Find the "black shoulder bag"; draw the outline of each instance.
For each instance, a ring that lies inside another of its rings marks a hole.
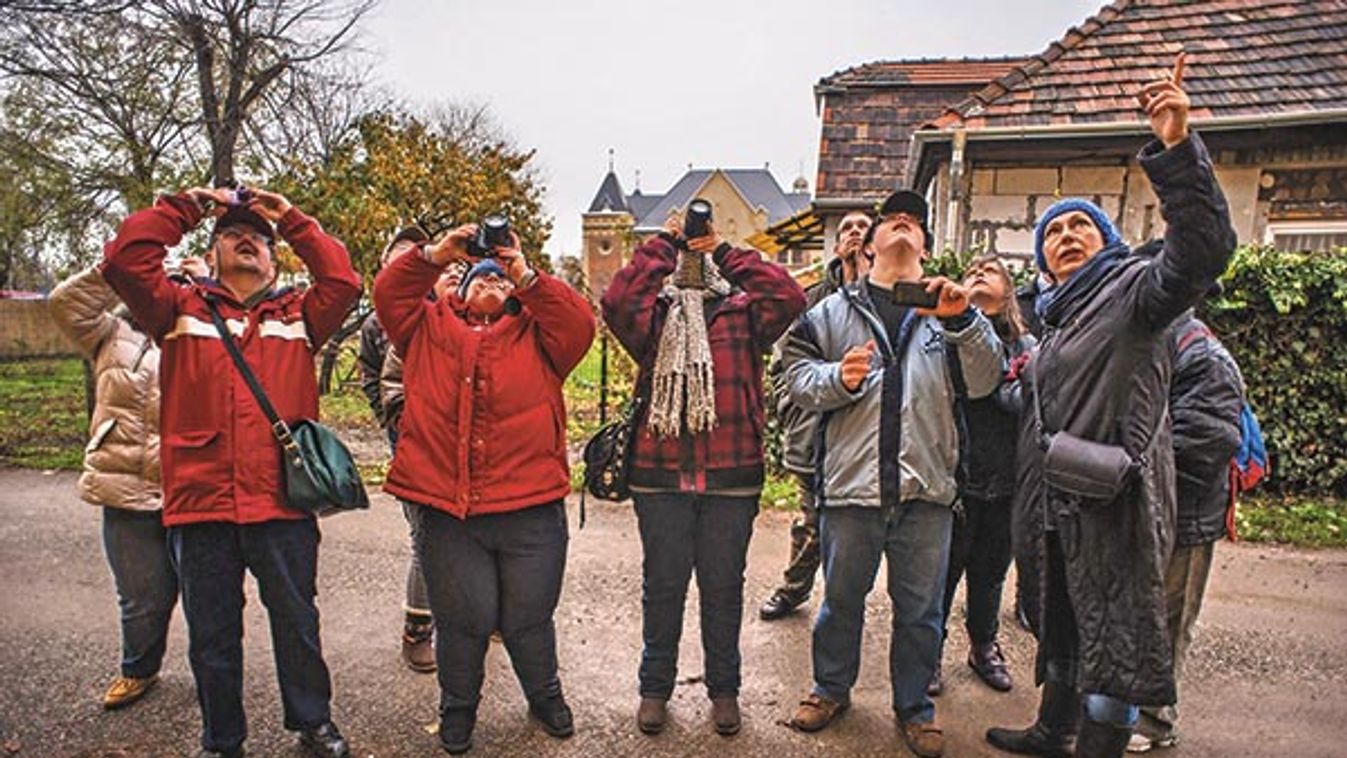
[[[271,425],[272,431],[281,446],[286,505],[294,509],[321,517],[350,510],[368,509],[369,501],[351,453],[330,429],[311,419],[299,419],[289,424],[280,418],[251,370],[245,361],[217,308],[214,296],[205,295],[215,326],[235,366],[248,386]]]
[[[620,418],[602,427],[585,445],[583,456],[585,466],[583,499],[585,492],[601,500],[622,501],[631,498],[629,482],[631,459],[635,445],[636,426],[649,400],[648,380],[643,370],[635,394]]]
[[[1044,453],[1042,481],[1060,491],[1088,499],[1111,502],[1120,495],[1139,466],[1123,447],[1088,440],[1065,431],[1047,432],[1044,427],[1040,399],[1038,363],[1042,353],[1033,358],[1033,396],[1036,430]]]

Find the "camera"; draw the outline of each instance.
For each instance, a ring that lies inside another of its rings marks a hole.
[[[705,236],[709,231],[708,226],[712,219],[712,207],[710,202],[697,197],[689,202],[685,216],[683,235],[685,241]]]
[[[503,214],[493,214],[485,217],[478,225],[478,232],[473,238],[468,240],[467,247],[469,255],[476,258],[491,257],[494,253],[496,247],[507,247],[512,244],[509,221]]]
[[[248,205],[255,197],[253,190],[246,186],[240,186],[230,192],[230,199],[227,204],[231,207],[244,206]]]

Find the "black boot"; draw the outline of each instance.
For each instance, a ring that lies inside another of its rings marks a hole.
[[[1120,758],[1124,755],[1132,733],[1132,728],[1094,721],[1086,717],[1082,723],[1077,741],[1075,754],[1076,758]]]
[[[1000,750],[1021,754],[1042,756],[1046,758],[1072,758],[1074,739],[1079,728],[1081,713],[1081,697],[1073,687],[1050,679],[1043,685],[1037,721],[1026,729],[990,728],[986,734],[986,741]]]

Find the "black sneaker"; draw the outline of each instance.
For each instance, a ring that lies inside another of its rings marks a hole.
[[[457,755],[467,752],[472,746],[472,734],[475,724],[476,714],[475,709],[458,708],[445,710],[441,715],[439,737],[441,744],[445,751],[452,755]]]
[[[348,744],[335,725],[331,721],[314,728],[302,730],[299,736],[300,742],[309,753],[320,758],[349,758],[350,754]]]
[[[574,734],[573,714],[561,694],[552,697],[530,702],[529,709],[530,715],[539,722],[545,731],[550,735],[557,738],[568,738]]]

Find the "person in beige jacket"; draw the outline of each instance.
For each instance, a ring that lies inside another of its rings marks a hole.
[[[50,295],[49,306],[57,326],[91,363],[95,379],[95,403],[90,425],[91,434],[78,484],[81,499],[102,507],[102,532],[104,548],[119,597],[122,652],[120,672],[105,692],[102,705],[109,710],[136,703],[156,682],[165,651],[170,619],[178,598],[178,581],[169,557],[165,530],[161,523],[162,499],[159,446],[159,348],[135,325],[97,269],[87,269],[61,282]],[[204,274],[204,263],[188,263]]]

